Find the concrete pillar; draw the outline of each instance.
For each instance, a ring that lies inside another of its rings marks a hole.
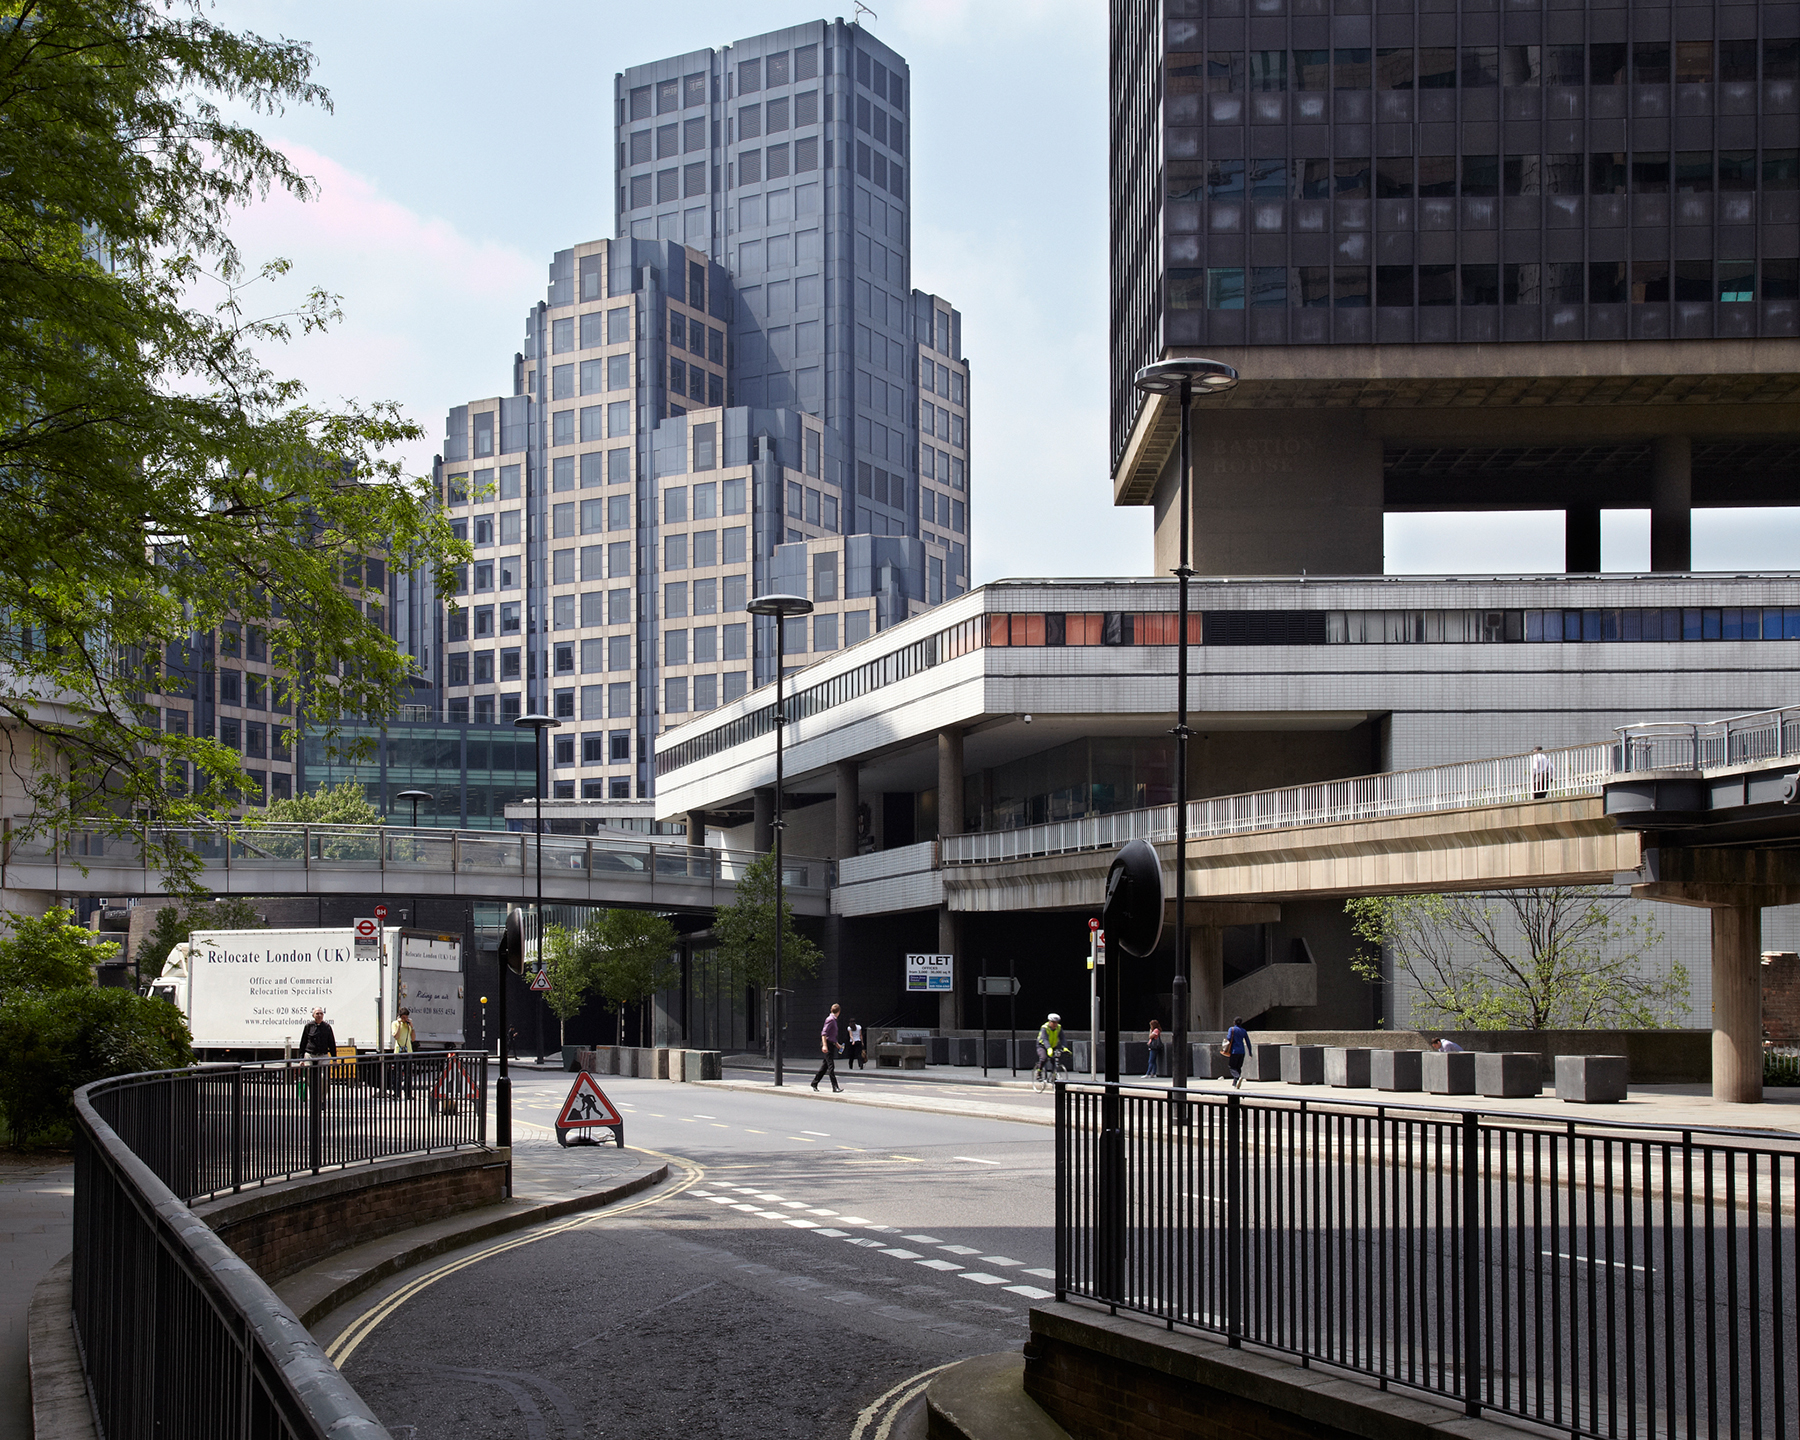
[[[1565,509],[1565,571],[1572,574],[1595,574],[1601,571],[1601,515],[1598,505],[1571,505]]]
[[[704,847],[706,842],[706,834],[705,815],[703,811],[693,810],[686,814],[687,842],[692,847]]]
[[[1224,931],[1222,927],[1189,925],[1190,1032],[1192,1040],[1200,1044],[1222,1037],[1225,1027],[1224,1004]]]
[[[957,983],[952,991],[939,994],[938,1030],[943,1033],[962,1028],[962,1011],[961,995],[965,977],[964,973],[970,962],[959,950],[959,917],[946,905],[938,909],[938,952],[953,955]]]
[[[963,833],[963,738],[961,730],[947,729],[938,733],[938,776],[937,795],[938,829],[940,837]]]
[[[770,852],[773,847],[774,787],[758,787],[753,792],[753,849],[760,854]]]
[[[1712,1087],[1714,1099],[1739,1103],[1753,1103],[1762,1101],[1761,946],[1760,906],[1734,905],[1711,909],[1713,1030]]]
[[[836,792],[834,818],[835,858],[841,860],[857,855],[860,766],[854,761],[840,761],[835,766]]]
[[[1654,441],[1651,482],[1651,545],[1650,566],[1652,571],[1687,571],[1692,569],[1691,542],[1691,509],[1692,503],[1691,442],[1687,436],[1660,436]]]

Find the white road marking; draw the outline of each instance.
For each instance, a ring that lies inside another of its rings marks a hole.
[[[879,1248],[882,1242],[880,1240],[854,1236],[846,1236],[847,1243],[863,1247]]]
[[[824,1138],[830,1138],[829,1132],[824,1132],[802,1131],[802,1134]]]
[[[970,1163],[974,1163],[991,1166],[998,1166],[1000,1162],[978,1157],[956,1156],[952,1158]]]
[[[791,1201],[793,1202],[783,1201],[783,1205],[788,1208],[801,1209],[807,1209],[805,1202]]]
[[[921,1258],[918,1253],[901,1248],[882,1248],[880,1253],[901,1259],[914,1260]]]
[[[863,1217],[849,1216],[838,1217],[843,1224],[855,1226],[867,1226],[872,1223]]]
[[[941,1271],[955,1271],[963,1268],[953,1263],[939,1259],[923,1259],[918,1262],[923,1267]]]
[[[836,1217],[837,1212],[823,1208],[810,1208],[807,1213],[818,1216],[827,1217]]]
[[[1022,1273],[1039,1278],[1054,1280],[1056,1278],[1054,1270],[1049,1269],[1027,1269]]]
[[[910,1234],[902,1237],[906,1240],[917,1243],[923,1243],[935,1245],[940,1245],[944,1243],[940,1238],[922,1234]]]
[[[789,1225],[798,1228],[815,1229],[819,1228],[816,1222],[801,1218],[789,1217],[784,1222]]]
[[[707,1120],[717,1120],[714,1116],[696,1113],[693,1118]]]
[[[1013,1285],[1005,1287],[1007,1291],[1018,1294],[1026,1298],[1037,1300],[1040,1299],[1053,1298],[1053,1292],[1027,1285]]]
[[[1006,1284],[1005,1277],[988,1274],[984,1272],[966,1271],[960,1273],[962,1278],[984,1285],[1002,1285]]]
[[[1003,1267],[1014,1267],[1022,1265],[1021,1261],[998,1255],[988,1255],[980,1257],[984,1262]]]
[[[847,1236],[848,1232],[840,1230],[828,1228],[820,1228],[817,1233],[824,1236],[828,1236],[834,1238],[843,1238]]]
[[[957,1245],[942,1245],[939,1247],[947,1253],[965,1256],[979,1254],[978,1250],[972,1247]]]

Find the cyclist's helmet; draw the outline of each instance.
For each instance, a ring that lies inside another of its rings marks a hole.
[[[1047,1016],[1048,1022],[1055,1023],[1061,1023],[1061,1017],[1059,1014],[1052,1012]]]

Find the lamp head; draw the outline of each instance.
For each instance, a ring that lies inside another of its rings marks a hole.
[[[789,618],[806,615],[814,610],[813,602],[799,595],[778,592],[761,595],[749,601],[747,608],[750,613],[762,616]]]
[[[517,717],[513,722],[517,728],[526,728],[538,731],[560,727],[560,722],[549,715],[541,713],[533,713]]]
[[[1179,394],[1184,380],[1195,394],[1222,393],[1238,384],[1239,374],[1235,368],[1222,362],[1195,357],[1164,360],[1143,367],[1134,378],[1134,387],[1145,394]]]

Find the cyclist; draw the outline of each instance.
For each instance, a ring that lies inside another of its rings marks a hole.
[[[1060,1014],[1051,1012],[1037,1034],[1036,1043],[1039,1071],[1044,1068],[1047,1061],[1056,1057],[1061,1049],[1062,1025]]]

